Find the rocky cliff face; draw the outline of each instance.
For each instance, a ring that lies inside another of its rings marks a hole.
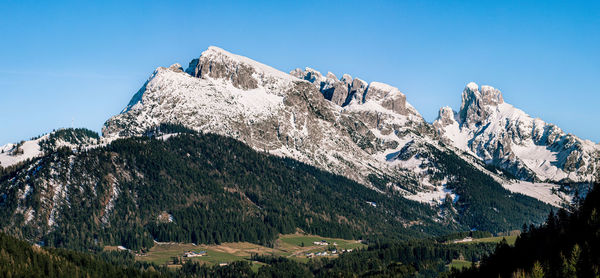
[[[377,103],[382,107],[401,115],[406,116],[412,115],[420,117],[419,113],[406,101],[406,96],[396,88],[386,84],[378,82],[372,82],[369,84],[362,80],[357,78],[353,79],[350,75],[344,74],[341,80],[338,80],[336,76],[330,72],[324,77],[317,71],[307,67],[304,71],[297,69],[289,73],[293,76],[310,82],[318,88],[326,99],[329,100],[339,106],[344,107],[351,105],[358,105],[373,102]]]
[[[461,109],[456,113],[447,107],[440,110],[439,117],[433,124],[443,140],[462,150],[469,151],[486,162],[499,166],[508,170],[518,177],[526,180],[560,182],[585,182],[598,177],[597,169],[599,165],[599,146],[590,141],[582,140],[571,134],[566,133],[556,126],[545,122],[539,119],[535,119],[504,101],[500,91],[490,86],[479,86],[474,83],[469,83],[463,91]]]

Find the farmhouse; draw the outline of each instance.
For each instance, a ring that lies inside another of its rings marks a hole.
[[[316,241],[312,243],[315,245],[326,246],[330,244],[328,243],[324,240],[321,241]]]
[[[453,243],[459,243],[472,242],[473,240],[473,238],[471,237],[466,237],[463,239],[461,239],[453,241]]]
[[[189,252],[185,252],[183,256],[188,258],[195,257],[199,257],[204,256],[206,255],[206,251],[201,251],[197,252],[193,251],[187,251]]]

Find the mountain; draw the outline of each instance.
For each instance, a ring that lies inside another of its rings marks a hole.
[[[547,123],[539,119],[531,117],[524,112],[505,102],[500,91],[490,86],[479,86],[474,83],[469,83],[465,88],[462,94],[462,102],[460,110],[456,112],[447,106],[440,110],[438,118],[433,124],[443,141],[463,151],[469,152],[487,163],[503,168],[523,180],[543,182],[587,182],[600,179],[600,145],[587,140],[583,140],[571,134],[567,134],[555,125]]]
[[[108,120],[103,129],[104,137],[111,137],[139,135],[147,128],[160,123],[178,123],[199,131],[215,133],[241,140],[255,149],[293,158],[364,183],[369,173],[383,173],[396,176],[395,171],[389,167],[386,157],[386,150],[399,150],[405,142],[413,140],[417,131],[427,128],[432,135],[432,130],[418,113],[406,103],[404,95],[394,88],[377,82],[370,91],[367,85],[363,90],[367,98],[342,109],[334,103],[327,100],[313,84],[254,61],[211,46],[199,59],[194,59],[185,71],[177,64],[167,68],[158,68],[134,97],[122,113]],[[402,109],[406,110],[405,116],[395,112]]]
[[[384,177],[391,182],[386,187],[393,187],[407,198],[437,204],[441,204],[448,194],[455,196],[444,183],[450,178],[432,174],[439,171],[418,154],[431,148],[444,152],[450,150],[440,144],[434,126],[426,122],[397,88],[378,82],[368,83],[345,73],[340,81],[331,72],[325,76],[309,68],[303,70],[297,69],[287,74],[257,62],[216,47],[209,47],[198,59],[194,59],[185,71],[177,64],[167,68],[158,68],[132,99],[122,113],[109,119],[104,125],[103,133],[108,139],[141,134],[149,127],[162,123],[177,123],[198,131],[214,133],[238,139],[258,150],[296,159],[373,187],[372,176]],[[481,161],[470,161],[479,171],[483,171],[507,188],[553,204],[560,204],[565,197],[550,193],[555,185],[538,186],[508,179],[495,171],[489,171]]]
[[[466,93],[463,117],[446,108],[436,122],[428,124],[398,88],[378,82],[367,82],[344,73],[341,79],[330,73],[324,75],[310,68],[294,70],[289,74],[216,47],[210,47],[184,69],[179,64],[157,68],[121,113],[107,120],[102,130],[102,137],[85,130],[61,130],[27,141],[2,147],[0,179],[0,215],[7,220],[0,227],[8,233],[32,240],[42,240],[53,246],[80,248],[105,244],[119,244],[138,249],[150,246],[154,240],[197,242],[244,241],[269,244],[277,233],[293,232],[297,228],[317,234],[351,238],[376,238],[385,235],[391,238],[423,237],[464,230],[482,230],[497,233],[520,228],[523,223],[541,223],[552,206],[562,206],[571,200],[572,188],[554,181],[544,183],[514,170],[513,164],[486,159],[450,139],[450,126],[456,126],[456,134],[482,125],[474,121],[488,121],[493,113],[482,114],[480,107],[504,106],[500,92]],[[215,216],[233,220],[216,223]]]
[[[56,150],[63,147],[75,149],[82,148],[89,148],[100,145],[106,142],[99,136],[97,132],[82,128],[71,129],[60,129],[44,135],[36,137],[26,141],[22,141],[18,143],[0,146],[0,167],[7,168],[38,157],[49,151]]]

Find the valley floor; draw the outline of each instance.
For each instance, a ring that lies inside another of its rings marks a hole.
[[[297,233],[293,234],[280,235],[272,248],[246,242],[224,243],[217,245],[196,245],[192,243],[176,243],[172,242],[162,243],[157,243],[145,254],[140,253],[135,256],[137,261],[151,262],[161,265],[166,265],[170,267],[180,267],[183,262],[190,260],[208,264],[227,264],[235,261],[250,260],[252,254],[265,255],[272,255],[280,257],[285,257],[302,262],[306,261],[311,257],[319,257],[336,258],[340,252],[350,252],[368,246],[358,241],[333,238],[321,237],[319,236]],[[205,255],[191,258],[184,257],[184,253],[189,251],[196,252],[206,251]],[[259,267],[263,263],[253,262],[253,266]],[[104,249],[114,249],[117,247],[107,247]],[[318,245],[326,243],[328,245]]]

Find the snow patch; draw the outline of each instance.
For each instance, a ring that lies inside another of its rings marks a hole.
[[[503,184],[503,187],[512,192],[520,193],[524,195],[529,196],[554,206],[561,207],[565,202],[570,203],[572,199],[572,196],[566,195],[558,191],[559,186],[554,184],[546,183],[535,183],[523,181],[515,181]],[[554,188],[556,190],[556,194],[552,193]]]
[[[433,186],[433,190],[429,190],[420,192],[417,192],[417,194],[408,194],[403,197],[411,200],[434,205],[441,205],[449,194],[454,204],[458,199],[460,197],[451,190],[447,188],[445,182],[441,185],[437,186]]]
[[[0,147],[0,166],[5,167],[11,166],[26,160],[35,158],[43,154],[41,152],[39,142],[48,138],[49,134],[47,134],[35,140],[24,141],[22,145],[19,146],[19,149],[24,153],[20,154],[13,154],[16,147],[20,144],[8,144]]]

